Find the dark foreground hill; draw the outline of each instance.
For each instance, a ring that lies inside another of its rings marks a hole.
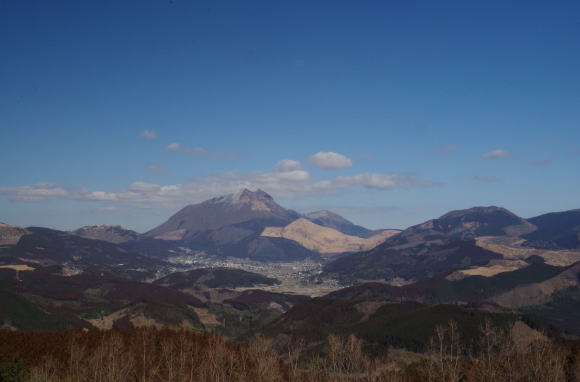
[[[471,266],[488,264],[491,260],[503,258],[500,254],[478,247],[473,240],[455,240],[443,238],[436,242],[419,242],[416,246],[406,247],[391,247],[382,245],[372,250],[342,257],[326,265],[324,269],[326,273],[345,281],[390,279],[399,278],[417,280],[428,278],[436,275]]]
[[[176,272],[155,281],[153,284],[173,287],[179,289],[183,289],[196,287],[217,288],[228,288],[251,287],[262,285],[273,285],[281,283],[276,279],[267,277],[259,274],[238,269],[226,268],[201,268],[183,272]]]
[[[146,325],[161,325],[195,327],[202,327],[194,308],[206,306],[203,302],[197,298],[179,291],[151,284],[120,278],[96,269],[89,269],[80,274],[69,277],[50,273],[50,269],[18,272],[12,269],[0,269],[0,326],[6,326],[24,330],[51,330],[84,327],[128,327]]]

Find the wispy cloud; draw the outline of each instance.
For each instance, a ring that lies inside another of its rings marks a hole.
[[[391,190],[397,188],[409,188],[430,186],[434,183],[406,175],[379,173],[364,173],[346,176],[340,176],[327,180],[313,180],[308,172],[298,168],[294,167],[282,166],[271,172],[253,172],[247,173],[227,172],[196,179],[184,184],[163,185],[136,181],[123,190],[113,192],[103,191],[92,191],[84,189],[69,189],[59,185],[42,183],[31,186],[11,187],[0,187],[0,195],[5,195],[13,201],[40,201],[52,198],[62,198],[87,201],[127,203],[137,206],[148,207],[158,205],[177,205],[199,201],[219,195],[235,192],[241,188],[261,188],[276,197],[292,199],[325,194],[354,187],[361,187],[378,190]]]
[[[44,182],[40,182],[30,186],[8,187],[0,187],[0,195],[7,195],[9,200],[19,202],[35,202],[44,201],[50,198],[64,198],[81,200],[102,201],[114,201],[118,200],[117,195],[114,193],[99,191],[91,191],[83,189],[70,190],[60,185]]]
[[[309,157],[309,162],[315,167],[323,169],[338,169],[352,167],[353,163],[351,159],[341,154],[334,152],[319,152],[314,154]]]
[[[205,149],[201,147],[197,147],[189,148],[185,147],[178,143],[173,143],[166,146],[166,151],[173,152],[185,153],[186,154],[208,158],[223,158],[234,159],[239,157],[239,154],[233,153],[210,152]]]
[[[285,172],[297,170],[301,169],[301,163],[298,161],[294,160],[284,159],[285,160],[281,160],[278,162],[276,167],[278,171]]]
[[[553,163],[553,159],[549,158],[546,159],[538,160],[531,162],[531,165],[536,166],[545,166],[550,164]]]
[[[482,158],[487,159],[504,159],[510,156],[510,154],[508,151],[501,149],[496,149],[485,153],[481,155]]]
[[[148,166],[148,168],[150,171],[158,173],[169,173],[170,171],[170,169],[166,167],[157,165],[152,165]]]
[[[501,180],[502,179],[496,176],[474,176],[474,178],[473,179],[477,181],[487,183],[491,183],[500,182]]]
[[[139,135],[140,137],[145,139],[152,140],[157,138],[157,134],[155,132],[148,130],[143,130]]]

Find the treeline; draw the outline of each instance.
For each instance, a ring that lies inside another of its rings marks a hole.
[[[210,334],[193,331],[145,328],[126,330],[85,330],[54,332],[25,332],[0,330],[0,382],[76,382],[80,381],[111,382],[134,381],[139,382],[313,382],[349,381],[356,382],[403,381],[407,382],[430,381],[458,382],[463,381],[507,381],[511,382],[528,381],[580,381],[580,344],[572,342],[556,343],[540,335],[523,341],[513,341],[508,331],[500,330],[487,323],[482,326],[478,349],[463,347],[455,322],[448,325],[438,327],[431,340],[428,351],[420,354],[407,352],[407,358],[401,357],[400,351],[395,349],[370,356],[363,341],[353,336],[345,337],[331,335],[324,344],[307,344],[299,340],[287,341],[282,348],[277,348],[272,340],[257,337],[247,346],[235,344]]]

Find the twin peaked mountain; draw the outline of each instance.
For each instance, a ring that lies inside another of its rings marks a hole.
[[[261,190],[253,191],[245,189],[237,193],[214,198],[198,204],[187,206],[171,217],[164,223],[143,235],[150,240],[142,240],[138,245],[142,247],[152,244],[151,239],[185,243],[189,248],[224,257],[240,257],[263,261],[280,261],[299,260],[340,253],[355,252],[371,249],[399,231],[389,230],[371,231],[356,225],[330,211],[319,211],[303,216],[294,211],[286,209],[277,204],[270,195]]]

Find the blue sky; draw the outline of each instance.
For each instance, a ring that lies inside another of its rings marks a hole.
[[[37,225],[68,229],[90,224],[121,224],[142,232],[155,226],[183,206],[245,186],[269,191],[282,205],[304,212],[321,208],[331,209],[358,223],[371,227],[406,227],[452,210],[478,205],[500,205],[526,217],[550,211],[580,208],[580,3],[576,1],[363,1],[95,1],[41,1],[3,0],[0,9],[0,221],[25,226]]]

